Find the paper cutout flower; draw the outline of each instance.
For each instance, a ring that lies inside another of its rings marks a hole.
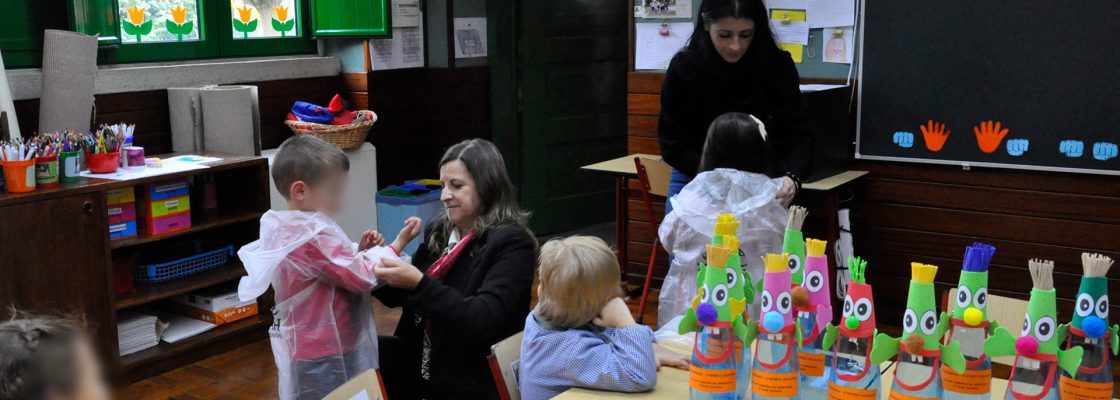
[[[122,29],[126,34],[136,36],[136,41],[141,42],[142,36],[151,33],[153,24],[152,21],[145,21],[145,9],[134,5],[134,6],[126,10],[128,17],[128,21],[122,21]]]
[[[235,31],[243,33],[243,38],[248,38],[248,34],[256,30],[258,26],[258,20],[252,18],[252,13],[253,9],[247,5],[243,5],[241,8],[237,8],[238,14],[238,18],[233,19],[233,26]]]
[[[189,34],[193,29],[193,21],[186,21],[186,14],[187,10],[181,6],[176,6],[178,7],[169,9],[172,15],[172,19],[166,20],[166,27],[168,32],[177,36],[177,41],[182,41],[185,35]]]
[[[287,32],[293,30],[295,26],[295,18],[288,19],[288,13],[289,9],[281,5],[275,8],[274,7],[275,16],[272,20],[272,26],[275,31],[280,32],[281,37],[285,37]]]

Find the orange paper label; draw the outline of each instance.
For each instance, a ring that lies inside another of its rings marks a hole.
[[[1069,399],[1076,400],[1095,400],[1099,399],[1103,400],[1112,398],[1113,388],[1113,383],[1096,383],[1080,381],[1063,375],[1059,380],[1060,395],[1063,400]]]
[[[891,400],[932,400],[938,398],[928,398],[911,396],[907,395],[897,392],[892,388],[890,391],[888,399]]]
[[[821,353],[816,353],[800,352],[798,353],[801,375],[816,377],[820,377],[824,375],[825,363],[825,354]]]
[[[991,369],[979,370],[966,370],[963,374],[943,365],[941,369],[941,377],[944,390],[962,394],[980,395],[990,393],[991,379]]]
[[[878,400],[878,390],[874,389],[862,389],[842,386],[830,381],[828,388],[828,398],[831,400]]]
[[[774,397],[793,397],[798,395],[798,388],[799,374],[795,372],[780,373],[764,371],[760,368],[754,368],[752,371],[751,389],[753,394],[761,396]]]
[[[703,392],[716,393],[731,392],[736,390],[736,371],[734,368],[724,369],[710,369],[701,367],[694,364],[689,367],[689,385],[692,389]]]

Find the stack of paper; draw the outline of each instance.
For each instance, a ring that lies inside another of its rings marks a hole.
[[[162,317],[167,323],[167,327],[163,334],[162,340],[168,343],[174,343],[191,337],[207,331],[217,326],[217,325],[180,315],[172,314],[168,314]]]
[[[155,316],[131,312],[123,312],[118,315],[118,344],[120,356],[123,356],[144,350],[158,345],[160,340],[158,332],[158,328],[159,320]]]

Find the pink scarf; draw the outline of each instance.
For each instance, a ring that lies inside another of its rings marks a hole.
[[[429,267],[426,273],[429,277],[442,282],[460,256],[463,250],[467,247],[476,233],[472,231],[458,241],[452,249],[437,260]]]

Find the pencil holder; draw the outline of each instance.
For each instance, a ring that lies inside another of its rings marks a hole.
[[[37,187],[44,188],[51,188],[59,186],[59,164],[57,155],[51,155],[47,156],[35,157],[35,174]]]
[[[21,161],[6,161],[0,162],[2,166],[7,190],[10,193],[22,193],[34,191],[36,187],[35,172],[35,159],[30,159]]]
[[[79,174],[81,170],[80,155],[79,150],[60,153],[58,164],[59,164],[59,181],[65,183],[79,182]]]
[[[90,172],[98,174],[104,174],[116,172],[120,165],[120,152],[114,152],[112,153],[87,153],[86,160]]]

